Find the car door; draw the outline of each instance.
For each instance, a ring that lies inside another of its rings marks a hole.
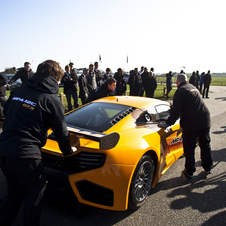
[[[181,148],[182,148],[182,130],[179,125],[179,119],[178,119],[175,124],[167,128],[160,131],[161,140],[163,147],[165,155],[171,152],[173,152]],[[155,108],[157,112],[159,122],[162,121],[166,121],[170,115],[170,107],[171,106],[162,104],[163,105],[157,105]]]

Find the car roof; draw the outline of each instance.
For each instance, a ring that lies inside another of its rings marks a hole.
[[[153,106],[159,105],[161,104],[165,104],[169,105],[169,103],[167,102],[152,98],[141,97],[129,96],[110,96],[106,97],[99,99],[93,102],[101,102],[119,104],[126,105],[137,108],[141,109],[142,108],[147,108]]]

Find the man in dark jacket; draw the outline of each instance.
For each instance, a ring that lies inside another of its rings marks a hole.
[[[153,72],[151,71],[150,70],[149,75],[146,79],[145,81],[144,79],[144,88],[146,93],[146,97],[148,97],[153,98],[154,96],[155,89],[157,88],[157,84],[156,80],[153,75]]]
[[[178,88],[174,95],[173,101],[173,105],[171,110],[170,115],[165,124],[160,123],[159,126],[165,128],[174,124],[180,115],[180,123],[183,130],[183,140],[184,154],[186,159],[184,173],[186,176],[192,178],[195,171],[195,162],[194,153],[198,137],[199,141],[199,145],[201,150],[201,156],[202,166],[207,174],[209,174],[212,166],[212,162],[210,142],[210,113],[204,102],[201,97],[200,93],[197,88],[187,82],[187,76],[184,74],[179,74],[177,78],[177,84]]]
[[[39,225],[39,221],[42,207],[42,198],[46,185],[46,179],[44,171],[40,149],[45,145],[47,138],[47,131],[50,127],[52,129],[58,142],[60,149],[65,156],[74,153],[69,142],[69,133],[66,126],[66,122],[64,116],[64,108],[57,95],[59,89],[58,85],[64,72],[58,63],[52,60],[48,60],[39,65],[37,69],[37,73],[24,84],[11,92],[11,94],[4,107],[5,120],[3,126],[3,131],[0,137],[0,167],[7,180],[8,192],[0,208],[0,225],[11,225],[16,217],[18,210],[24,201],[24,225],[30,225],[34,226]]]
[[[88,99],[89,92],[87,79],[86,77],[89,71],[89,70],[85,68],[83,69],[83,73],[79,78],[79,98],[81,98],[82,104],[85,104],[87,97]]]
[[[142,88],[141,95],[142,97],[144,95],[145,87],[145,82],[148,77],[149,77],[149,73],[147,67],[146,68],[145,66],[144,71],[141,75],[141,78],[143,86]]]
[[[134,85],[133,87],[134,83],[134,70],[130,70],[129,75],[130,73],[129,77],[128,82],[130,89],[130,96],[133,96],[134,94]]]
[[[197,83],[196,81],[196,87],[199,91],[200,89],[199,85],[200,79],[200,77],[198,69],[196,72]]]
[[[211,81],[211,77],[210,70],[208,70],[207,74],[205,74],[203,78],[204,86],[203,92],[202,95],[203,99],[204,97],[209,98],[208,93],[209,93],[209,89]]]
[[[198,82],[196,74],[193,70],[193,72],[189,80],[189,83],[196,87],[197,88],[196,84],[197,86],[197,80]]]
[[[115,73],[114,78],[115,78],[117,83],[116,90],[116,95],[125,95],[126,89],[127,88],[126,85],[127,85],[125,79],[123,72],[121,68],[118,68],[117,72]]]
[[[89,66],[89,72],[87,76],[86,76],[88,84],[89,93],[91,93],[94,89],[95,91],[98,86],[96,74],[94,71],[94,66],[95,65],[91,64]]]
[[[20,78],[23,84],[25,84],[28,80],[28,79],[32,77],[34,73],[31,68],[31,64],[29,62],[25,62],[24,64],[24,68],[18,71],[8,83],[7,85],[9,86],[10,85]]]
[[[115,78],[111,77],[108,77],[105,83],[99,87],[95,90],[94,90],[90,93],[88,99],[87,97],[86,103],[93,101],[97,99],[99,99],[103,97],[112,96],[114,96],[114,90],[116,87],[116,82]]]
[[[133,81],[132,85],[133,89],[132,87],[133,91],[133,96],[141,96],[142,94],[143,83],[142,82],[141,76],[138,72],[138,68],[135,68],[134,70]]]
[[[148,76],[149,75],[147,67],[144,67],[142,71],[142,69],[142,67],[140,71],[139,71],[139,75],[140,73],[142,83],[141,88],[140,96],[144,96],[144,92],[145,88],[144,89],[145,83],[144,85],[145,80]],[[141,70],[142,72],[141,74],[140,72]]]
[[[2,120],[4,120],[5,116],[4,118],[3,109],[4,105],[7,100],[7,94],[6,96],[5,86],[7,82],[5,77],[1,72],[0,75],[0,104],[1,102],[0,109],[0,126],[2,126]]]
[[[94,72],[96,76],[97,85],[98,87],[102,85],[103,83],[104,75],[102,75],[102,74],[98,68],[99,68],[99,64],[100,63],[96,62],[94,64]]]
[[[172,71],[168,71],[170,72],[166,74],[166,86],[167,90],[166,97],[168,98],[169,97],[169,93],[172,89],[172,78],[174,74],[173,75]]]
[[[69,65],[66,65],[65,68],[65,73],[61,80],[61,82],[64,86],[64,93],[66,96],[66,97],[68,104],[68,111],[71,111],[72,109],[71,97],[73,98],[74,102],[74,108],[80,107],[79,106],[78,102],[77,87],[77,74],[72,71],[70,73],[70,69]]]

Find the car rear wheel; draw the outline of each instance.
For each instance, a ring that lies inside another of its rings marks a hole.
[[[143,203],[150,192],[154,173],[154,165],[153,161],[151,157],[147,155],[144,155],[140,160],[135,170],[130,187],[129,200],[129,209],[136,209],[140,207]]]

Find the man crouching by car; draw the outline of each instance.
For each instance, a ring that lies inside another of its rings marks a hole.
[[[52,129],[58,142],[60,149],[64,155],[69,155],[74,152],[69,143],[69,133],[67,129],[64,114],[64,108],[57,95],[59,87],[58,84],[64,74],[63,70],[57,62],[51,60],[47,60],[39,65],[37,69],[37,73],[24,84],[13,91],[4,106],[5,120],[3,126],[3,131],[0,137],[0,166],[2,171],[6,178],[8,189],[8,193],[4,199],[0,209],[0,226],[12,225],[22,203],[24,202],[24,225],[35,226],[39,224],[42,207],[42,199],[46,184],[46,178],[43,169],[42,159],[40,149],[45,145],[47,138],[47,131],[50,127]]]
[[[86,100],[86,103],[99,99],[105,97],[110,96],[114,96],[114,91],[116,87],[116,82],[117,82],[115,78],[111,77],[108,77],[105,83],[100,86],[91,92]]]

